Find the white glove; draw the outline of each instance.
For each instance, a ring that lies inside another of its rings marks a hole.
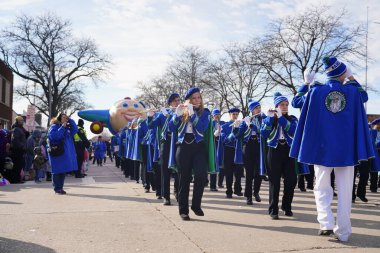
[[[188,104],[187,106],[188,108],[189,116],[192,116],[194,114],[193,105],[192,104]]]
[[[313,82],[315,74],[316,73],[309,68],[307,68],[304,72],[304,80],[306,84],[309,84]]]
[[[349,79],[348,78],[352,76],[353,76],[353,74],[350,68],[348,66],[346,67],[345,78]]]
[[[233,124],[233,128],[236,128],[240,126],[241,122],[241,120],[235,120],[235,122]]]
[[[153,117],[154,113],[153,111],[149,111],[147,114],[148,117]]]
[[[165,107],[161,107],[161,109],[160,110],[163,115],[166,116],[168,115],[168,113]]]
[[[268,117],[274,117],[274,113],[275,112],[268,110],[268,114],[267,112]]]
[[[184,112],[184,106],[182,105],[178,105],[178,107],[176,109],[175,114],[178,116],[182,116]]]
[[[251,123],[251,118],[248,116],[247,116],[243,119],[245,123],[249,126]]]
[[[214,131],[214,135],[215,137],[219,137],[220,135],[220,130],[218,129]]]
[[[276,113],[278,118],[282,117],[282,110],[279,108],[276,109],[277,112]]]

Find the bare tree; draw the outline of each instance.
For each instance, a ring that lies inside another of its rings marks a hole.
[[[254,99],[260,102],[273,87],[272,83],[267,81],[262,68],[261,64],[253,64],[257,58],[248,50],[246,45],[240,45],[235,43],[224,48],[223,56],[214,63],[210,64],[203,81],[214,93],[219,95],[221,99],[221,108],[228,108],[237,107],[241,109],[244,117],[249,114],[248,105],[249,99]]]
[[[96,85],[102,80],[102,76],[109,73],[110,61],[110,57],[101,53],[95,43],[91,39],[85,38],[77,39],[72,36],[70,22],[62,19],[50,13],[35,17],[24,15],[17,17],[14,23],[0,34],[0,56],[13,72],[25,81],[24,85],[16,88],[16,94],[25,98],[37,107],[39,111],[49,116],[49,93],[51,92],[52,115],[56,115],[60,111],[67,111],[71,114],[78,110],[86,108],[89,106],[85,101],[83,90],[87,79]],[[49,78],[51,74],[51,90],[49,90]],[[32,83],[37,84],[37,88],[34,92]]]
[[[325,56],[335,56],[355,66],[355,61],[364,57],[364,47],[362,43],[365,30],[362,25],[352,26],[345,25],[344,21],[348,14],[344,9],[337,13],[329,14],[327,5],[319,7],[313,7],[300,14],[291,16],[281,19],[275,21],[270,24],[268,34],[261,40],[256,39],[252,41],[252,53],[260,58],[261,64],[265,69],[270,80],[276,85],[281,86],[295,94],[303,74],[306,68],[310,68],[317,72],[321,71],[323,65],[321,59]],[[260,45],[259,50],[257,46]]]
[[[198,87],[203,90],[203,97],[206,102],[211,102],[213,99],[207,88],[202,81],[204,74],[209,62],[207,53],[199,49],[199,47],[184,47],[179,53],[174,55],[172,61],[162,75],[154,78],[145,83],[139,82],[137,86],[139,93],[137,99],[146,101],[148,103],[152,106],[158,108],[166,105],[167,98],[171,93],[175,92],[183,96],[189,88]]]

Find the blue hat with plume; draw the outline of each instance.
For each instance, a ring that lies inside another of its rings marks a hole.
[[[281,102],[286,101],[288,102],[288,99],[279,92],[275,92],[274,97],[274,104],[276,108]]]
[[[185,100],[189,99],[194,93],[200,92],[200,89],[196,87],[192,88],[191,88],[186,92],[185,99]]]
[[[259,102],[252,99],[248,99],[248,107],[249,111],[253,111],[256,107],[261,106],[261,104]]]
[[[175,99],[180,97],[181,96],[177,93],[172,93],[168,98],[167,102],[168,104],[169,106],[171,102]]]
[[[336,57],[324,57],[322,60],[326,74],[328,77],[333,78],[338,77],[345,73],[347,68],[345,64],[344,63],[339,61]]]
[[[236,108],[232,108],[230,109],[229,109],[228,113],[237,113],[235,112],[240,113],[240,109]]]
[[[211,116],[220,115],[221,113],[221,111],[219,109],[215,108],[216,109],[213,109],[211,114],[213,115]]]

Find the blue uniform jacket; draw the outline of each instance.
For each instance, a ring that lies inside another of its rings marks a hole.
[[[353,166],[359,164],[359,161],[375,157],[373,146],[368,129],[366,115],[363,104],[368,98],[366,93],[357,81],[350,81],[343,85],[342,83],[334,79],[330,79],[323,85],[316,85],[308,92],[302,108],[299,123],[296,131],[291,149],[290,156],[295,158],[301,163],[321,165],[328,167],[336,167]]]
[[[268,116],[263,120],[263,124],[261,128],[261,134],[263,138],[267,139],[268,146],[271,147],[276,148],[278,144],[278,142],[280,135],[280,129],[284,130],[283,131],[284,136],[288,145],[291,146],[292,144],[294,133],[296,129],[297,125],[298,122],[296,117],[294,116],[290,116],[290,120],[289,120],[284,116],[280,117],[277,122],[278,122],[277,126],[273,126],[274,122],[274,117],[270,117]]]
[[[203,112],[199,115],[195,112],[191,117],[189,121],[190,122],[182,122],[182,120],[183,116],[180,116],[174,115],[171,119],[169,123],[169,131],[172,132],[177,132],[178,130],[178,142],[182,143],[183,142],[186,130],[186,125],[188,124],[192,124],[193,128],[193,132],[195,139],[196,143],[202,142],[204,137],[204,133],[207,129],[209,125],[211,118],[211,114],[210,112],[206,107]]]
[[[224,161],[224,146],[234,148],[235,149],[234,162],[236,164],[243,164],[243,137],[238,134],[238,128],[233,129],[232,125],[233,121],[229,121],[224,124],[221,129],[221,132],[218,144],[218,153],[217,158],[218,156],[218,162],[220,167],[224,167],[223,166],[221,162]]]

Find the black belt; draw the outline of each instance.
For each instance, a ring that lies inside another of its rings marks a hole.
[[[279,139],[278,142],[280,145],[284,145],[287,144],[286,139]]]
[[[256,140],[260,137],[257,135],[252,135],[251,134],[250,139],[255,140]]]

